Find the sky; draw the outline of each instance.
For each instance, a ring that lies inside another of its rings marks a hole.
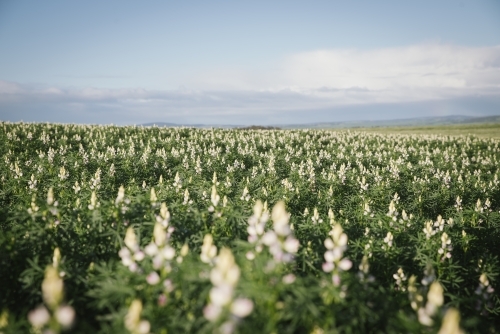
[[[0,121],[9,121],[108,124],[140,124],[154,122],[185,124],[212,124],[261,125],[393,119],[455,115],[481,116],[500,115],[500,0],[338,1],[111,1],[52,1],[0,0]]]

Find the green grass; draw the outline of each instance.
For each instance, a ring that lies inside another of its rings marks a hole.
[[[360,131],[372,133],[377,133],[388,134],[392,133],[397,134],[432,134],[456,136],[467,135],[474,135],[483,138],[496,138],[500,139],[500,123],[484,123],[480,124],[472,124],[450,125],[428,126],[416,126],[394,127],[380,127],[358,128],[352,128],[348,130]]]

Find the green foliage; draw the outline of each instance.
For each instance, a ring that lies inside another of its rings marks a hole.
[[[27,318],[40,304],[49,307],[41,285],[47,280],[47,266],[56,268],[64,285],[64,297],[59,306],[68,305],[77,313],[69,332],[140,333],[139,324],[146,325],[151,333],[214,332],[227,330],[245,333],[364,333],[437,332],[449,308],[459,309],[464,331],[489,333],[500,327],[499,272],[498,246],[500,241],[500,144],[499,140],[431,135],[396,135],[304,130],[237,130],[5,123],[0,123],[0,312],[0,333],[36,332]],[[211,321],[206,309],[215,299],[212,294],[218,283],[231,285],[231,302]],[[444,299],[434,312],[429,311],[433,281],[443,288]],[[240,273],[235,281],[214,280],[214,271],[237,267]],[[207,233],[212,236],[217,253],[206,262],[199,255],[205,251]],[[251,301],[251,312],[238,317],[232,308],[238,299],[246,309]],[[156,265],[152,243],[167,253],[161,265]],[[249,229],[252,221],[262,222],[263,232],[256,234]],[[230,249],[228,267],[220,268],[224,249]],[[290,216],[272,211],[283,202]],[[334,269],[328,269],[328,257],[335,252]],[[276,223],[282,219],[286,231],[279,235]],[[268,233],[278,235],[278,241],[264,241]],[[137,321],[132,321],[133,305],[139,310]],[[52,316],[50,325],[58,330],[62,329]],[[422,311],[429,314],[432,324],[423,319]],[[60,261],[54,261],[56,247],[61,255]],[[346,245],[338,233],[346,233]],[[294,250],[295,239],[301,246]]]

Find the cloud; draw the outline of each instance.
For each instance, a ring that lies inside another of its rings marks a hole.
[[[293,115],[295,123],[317,117],[316,121],[328,121],[346,116],[345,112],[357,112],[366,118],[370,110],[384,118],[381,106],[399,105],[408,109],[408,117],[422,115],[411,106],[425,106],[428,115],[457,113],[482,115],[500,112],[500,46],[486,47],[467,47],[438,44],[424,44],[405,47],[359,50],[351,49],[319,50],[289,55],[274,66],[272,71],[241,69],[220,69],[181,78],[183,88],[175,90],[148,90],[140,88],[118,89],[56,87],[48,85],[42,87],[0,80],[0,119],[13,119],[25,114],[25,120],[33,119],[57,121],[57,117],[80,119],[96,122],[117,118],[116,122],[177,121],[195,123],[199,121],[214,123],[236,122],[240,120],[256,123],[282,119],[288,115]],[[468,101],[466,109],[459,107],[457,101]]]
[[[284,70],[285,78],[284,82],[307,92],[317,92],[320,87],[343,90],[360,87],[377,94],[372,94],[377,101],[394,102],[445,98],[475,94],[498,94],[500,90],[500,46],[478,48],[436,44],[369,50],[321,50],[293,55],[286,59]]]

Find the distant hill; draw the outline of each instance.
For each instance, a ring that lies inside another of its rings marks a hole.
[[[299,124],[273,124],[269,126],[255,125],[252,127],[257,128],[305,129],[325,129],[346,128],[389,127],[412,126],[448,125],[457,124],[484,123],[500,123],[500,115],[496,116],[478,117],[459,115],[452,115],[450,116],[424,117],[418,118],[395,119],[391,120],[361,121],[329,122],[322,122]],[[243,128],[247,129],[252,128],[244,125],[212,124],[186,124],[159,122],[141,124],[145,126],[172,127],[218,128]]]

